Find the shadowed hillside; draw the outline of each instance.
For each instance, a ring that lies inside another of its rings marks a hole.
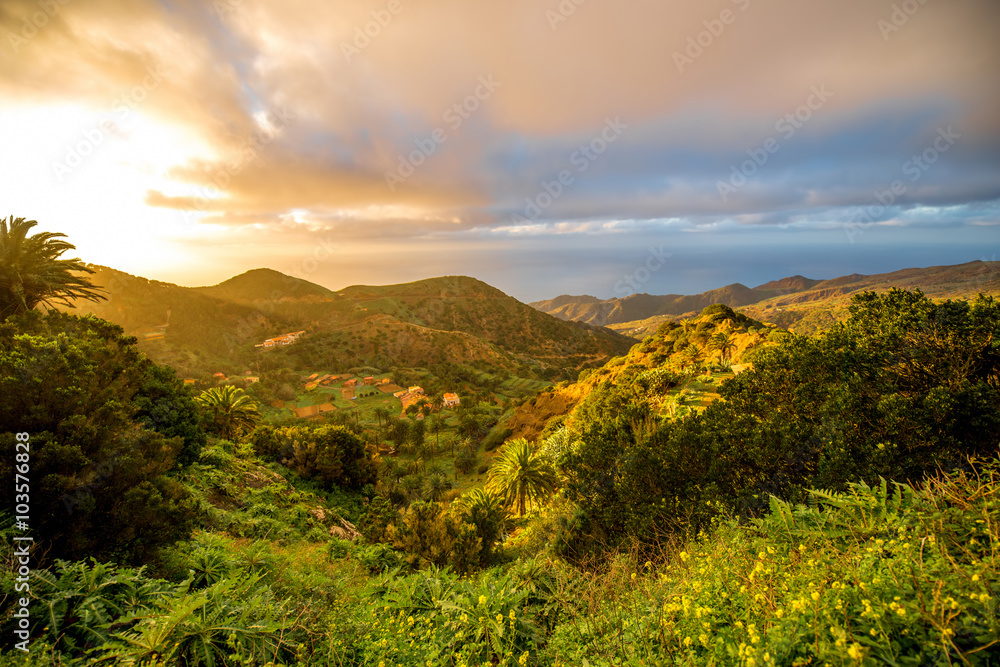
[[[213,286],[189,288],[134,276],[95,265],[94,283],[108,290],[108,301],[79,303],[79,312],[89,312],[122,326],[152,358],[194,376],[252,363],[266,367],[288,362],[309,367],[319,362],[351,367],[363,364],[390,366],[423,366],[434,363],[470,363],[550,378],[576,373],[579,368],[595,366],[627,350],[636,341],[611,331],[574,322],[564,322],[538,311],[477,280],[464,277],[435,278],[403,285],[351,287],[338,292],[267,269],[255,269]],[[264,340],[291,331],[307,332],[295,345],[266,351],[255,346]]]
[[[531,306],[560,318],[600,325],[639,339],[653,334],[663,322],[692,316],[709,304],[720,303],[739,309],[755,319],[770,322],[799,333],[813,333],[846,316],[851,295],[864,290],[886,291],[892,286],[921,290],[933,299],[973,298],[979,293],[1000,295],[1000,262],[975,261],[960,265],[905,269],[891,273],[871,275],[853,274],[826,280],[816,280],[797,275],[769,282],[751,289],[739,283],[693,296],[637,294],[628,297],[602,300],[589,296],[561,296],[551,300],[535,302]]]

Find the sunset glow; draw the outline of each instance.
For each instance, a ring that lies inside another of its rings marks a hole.
[[[758,0],[667,3],[422,1],[268,2],[260,0],[67,0],[48,7],[33,0],[13,0],[0,7],[0,191],[4,214],[37,219],[41,229],[66,232],[83,260],[186,285],[209,284],[258,266],[293,273],[316,261],[309,279],[329,287],[410,280],[445,274],[472,274],[525,301],[570,292],[616,297],[615,285],[656,247],[672,257],[639,291],[685,294],[737,281],[753,284],[799,272],[817,278],[995,258],[1000,220],[1000,6],[989,0],[763,2]]]

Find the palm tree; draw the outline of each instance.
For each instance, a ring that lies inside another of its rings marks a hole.
[[[423,497],[429,501],[440,501],[446,492],[452,489],[452,484],[443,472],[435,471],[425,478],[423,486]]]
[[[212,426],[222,439],[230,440],[243,434],[252,431],[261,419],[257,403],[248,396],[242,390],[231,385],[226,385],[219,387],[211,388],[201,393],[195,400],[209,413]]]
[[[730,333],[722,332],[718,332],[710,339],[710,348],[719,352],[721,360],[724,362],[730,357],[731,352],[735,349],[736,345],[735,337]]]
[[[553,492],[558,484],[558,478],[554,467],[548,459],[533,452],[530,444],[524,438],[518,438],[505,444],[494,459],[488,474],[487,489],[500,497],[506,507],[516,507],[518,516],[523,516],[529,507],[539,504]]]
[[[0,220],[0,318],[29,311],[41,303],[51,308],[56,302],[71,306],[73,298],[94,301],[106,299],[104,291],[91,283],[89,278],[74,273],[94,274],[93,270],[89,268],[79,259],[58,259],[64,252],[75,249],[74,245],[60,239],[66,235],[60,233],[44,232],[28,236],[28,231],[37,225],[37,221],[11,217]]]

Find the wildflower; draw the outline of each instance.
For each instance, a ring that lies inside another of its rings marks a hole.
[[[812,592],[811,596],[814,601],[818,601],[820,597],[820,593],[817,591],[813,591],[815,592]]]
[[[681,551],[679,555],[681,559],[681,560],[686,562],[689,558],[689,556],[686,551]]]
[[[515,610],[512,609],[509,614],[509,618],[512,620],[514,620],[516,616]]]
[[[684,646],[688,647],[692,644],[692,640],[690,636],[686,636],[684,642]]]
[[[498,623],[502,623],[503,619],[503,615],[498,613],[496,616],[496,620]]]
[[[522,666],[526,665],[527,661],[529,655],[528,652],[524,652],[519,658],[518,662]]]
[[[848,650],[848,654],[852,659],[857,661],[861,659],[864,653],[862,647],[859,643],[852,643]]]
[[[637,575],[634,571],[631,575],[631,579],[634,581],[636,579]]]
[[[974,574],[971,578],[972,582],[978,582],[980,578],[978,574]]]
[[[487,600],[486,596],[484,595],[480,595],[478,600],[478,604],[481,606],[486,604]]]

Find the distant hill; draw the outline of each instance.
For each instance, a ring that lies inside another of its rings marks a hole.
[[[788,277],[782,279],[769,282],[754,288],[754,292],[780,292],[785,294],[797,292],[809,289],[823,281],[809,279],[797,274],[796,276]]]
[[[978,293],[1000,296],[1000,262],[973,261],[965,264],[906,269],[889,273],[870,275],[854,274],[816,283],[808,289],[789,294],[772,297],[739,309],[744,313],[756,319],[773,323],[797,333],[812,333],[828,327],[832,322],[846,318],[852,295],[861,291],[886,291],[893,286],[910,290],[919,289],[934,300],[975,298]]]
[[[105,267],[93,266],[95,284],[105,287],[111,298],[100,303],[79,302],[79,312],[89,312],[122,326],[152,358],[193,376],[244,368],[255,361],[258,367],[311,366],[318,362],[348,368],[362,365],[414,367],[435,363],[470,363],[548,378],[574,376],[578,369],[597,365],[626,350],[637,341],[605,329],[563,321],[540,312],[475,279],[464,277],[437,278],[403,285],[351,287],[338,292],[267,269],[252,270],[213,286],[189,288],[134,276]],[[289,331],[304,331],[308,334],[287,348],[264,351],[254,345],[266,339]]]
[[[286,275],[274,270],[262,268],[251,270],[213,286],[193,288],[200,293],[227,301],[242,303],[259,303],[263,301],[271,301],[277,303],[292,301],[334,302],[342,299],[336,292],[307,281]]]
[[[524,355],[553,364],[569,362],[575,366],[593,363],[625,351],[636,341],[602,328],[560,321],[512,298],[495,288],[476,279],[462,276],[448,276],[399,285],[379,286],[351,286],[337,293],[365,311],[382,312],[404,322],[439,331],[461,332],[475,336],[513,354]]]
[[[707,305],[721,303],[737,309],[756,319],[772,322],[796,332],[813,332],[844,316],[852,294],[862,290],[886,290],[892,286],[922,290],[933,299],[972,298],[979,292],[1000,295],[1000,262],[975,261],[961,265],[906,269],[892,273],[872,275],[853,274],[827,280],[815,280],[798,275],[772,281],[751,289],[739,283],[691,296],[638,294],[627,297],[601,300],[591,296],[576,297],[565,295],[549,300],[531,303],[533,307],[562,319],[573,320],[607,327],[633,337],[641,338],[652,334],[664,322],[694,315]]]
[[[757,302],[773,293],[760,293],[738,282],[730,285],[696,295],[663,295],[637,294],[626,297],[601,300],[591,296],[576,297],[565,295],[550,300],[531,303],[532,307],[565,320],[572,320],[600,326],[636,321],[658,316],[679,316],[698,312],[706,306],[719,303],[733,307],[737,307]]]
[[[766,325],[726,307],[713,305],[679,324],[675,322],[665,322],[638,345],[633,346],[627,354],[610,360],[600,368],[583,372],[575,383],[564,383],[545,389],[506,418],[503,425],[512,432],[510,437],[523,437],[534,440],[547,429],[552,421],[565,418],[590,394],[607,383],[618,384],[647,370],[666,368],[679,372],[696,367],[705,360],[721,360],[721,353],[712,346],[712,337],[721,332],[730,337],[731,347],[725,354],[728,361],[739,366],[750,351],[788,334],[775,327]]]

